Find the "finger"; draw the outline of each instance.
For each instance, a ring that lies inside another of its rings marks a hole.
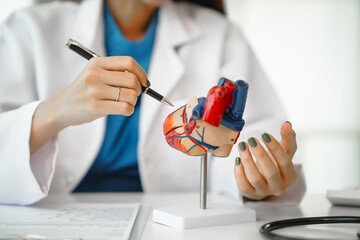
[[[280,170],[283,180],[288,180],[293,177],[292,176],[296,175],[292,161],[292,159],[284,150],[280,143],[270,134],[264,133],[262,136],[263,140],[267,147],[270,153],[272,154],[273,158],[276,162]]]
[[[266,196],[267,194],[267,185],[263,177],[260,173],[250,153],[248,144],[244,142],[240,142],[238,146],[241,160],[242,160],[242,164],[244,167],[244,169],[246,177],[251,185],[253,186],[255,190],[258,195]]]
[[[137,62],[134,58],[127,56],[112,56],[110,57],[99,57],[93,58],[90,60],[90,64],[95,64],[93,65],[99,66],[107,70],[114,71],[123,71],[121,72],[127,71],[135,74],[142,85],[146,87],[147,85],[147,76],[145,71],[144,70]]]
[[[243,195],[250,198],[255,195],[255,190],[246,177],[243,165],[241,164],[241,160],[239,156],[237,159],[238,163],[235,164],[234,170],[234,174],[237,185],[240,192]]]
[[[281,145],[285,151],[290,157],[291,158],[293,157],[297,149],[296,136],[295,132],[292,128],[292,126],[290,122],[288,121],[281,126],[281,132],[280,130],[281,138]]]
[[[106,100],[122,102],[126,102],[133,106],[135,106],[135,105],[137,101],[137,92],[133,89],[114,87],[107,85],[94,85],[96,86],[91,86],[87,88],[87,94],[92,98],[98,99],[101,100]]]
[[[134,110],[134,106],[133,106],[126,102],[105,101],[104,101],[101,101],[101,108],[103,115],[120,115],[129,116],[133,114]]]
[[[108,100],[121,102],[125,102],[133,106],[135,106],[137,101],[137,94],[135,90],[133,89],[111,87],[109,86],[104,86],[103,96],[99,99],[104,100]]]
[[[253,138],[249,138],[248,142],[250,146],[251,151],[256,159],[256,163],[258,164],[262,171],[261,172],[263,176],[264,176],[267,183],[269,189],[272,194],[276,194],[281,191],[282,191],[282,179],[281,174],[279,170],[273,162],[268,154],[261,144],[259,143],[257,139],[252,137]]]
[[[126,72],[106,71],[102,71],[100,76],[100,80],[108,85],[113,86],[118,86],[124,88],[136,89],[137,95],[140,95],[142,90],[141,89],[141,85],[136,75],[130,72]]]

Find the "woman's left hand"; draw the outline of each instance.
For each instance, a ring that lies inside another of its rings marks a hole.
[[[287,187],[288,187],[296,182],[297,176],[293,165],[292,160],[297,148],[296,135],[293,130],[290,122],[285,122],[281,128],[281,139],[280,144],[275,138],[269,134],[265,133],[262,135],[263,141],[267,147],[268,151],[265,150],[256,138],[249,138],[248,143],[242,142],[239,143],[239,151],[241,160],[237,158],[235,165],[235,177],[239,191],[244,196],[250,199],[259,200],[271,195],[275,195],[278,196],[284,193]],[[256,163],[251,154],[251,152],[256,159]]]

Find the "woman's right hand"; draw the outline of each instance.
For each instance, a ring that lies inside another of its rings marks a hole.
[[[118,56],[113,57],[97,57],[90,60],[87,65],[75,80],[67,87],[49,99],[40,104],[34,114],[30,139],[30,150],[32,154],[60,131],[68,126],[86,123],[110,114],[116,114],[128,116],[133,113],[137,98],[141,93],[141,85],[147,86],[147,77],[145,72],[137,62],[132,57]],[[115,101],[119,90],[120,90],[118,101]]]

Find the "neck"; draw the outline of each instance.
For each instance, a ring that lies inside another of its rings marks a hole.
[[[153,14],[156,8],[155,6],[149,5],[144,3],[140,0],[107,0],[108,5],[114,17],[117,24],[121,29],[123,34],[127,39],[134,40],[138,40],[142,38],[146,32],[151,20]]]

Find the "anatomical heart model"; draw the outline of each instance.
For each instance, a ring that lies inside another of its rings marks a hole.
[[[172,147],[188,155],[197,156],[210,152],[214,155],[220,157],[225,157],[229,155],[234,144],[235,144],[244,125],[243,115],[248,91],[248,85],[245,81],[239,80],[235,82],[224,78],[221,78],[216,86],[210,89],[206,98],[202,97],[198,98],[194,97],[190,98],[187,104],[172,112],[166,119],[163,126],[164,135],[168,144]]]
[[[154,209],[153,214],[153,221],[165,225],[176,228],[184,229],[250,222],[256,221],[256,215],[255,210],[229,204],[213,204],[207,207],[207,153],[211,153],[216,156],[221,157],[227,157],[230,153],[234,144],[235,144],[244,125],[243,114],[247,96],[248,89],[248,85],[245,81],[239,80],[234,82],[224,78],[221,78],[216,86],[210,89],[205,99],[204,97],[198,98],[194,97],[190,98],[187,104],[176,110],[167,117],[164,123],[163,128],[167,143],[172,147],[188,155],[195,156],[201,156],[200,169],[200,204],[199,208],[192,205],[184,205]]]

